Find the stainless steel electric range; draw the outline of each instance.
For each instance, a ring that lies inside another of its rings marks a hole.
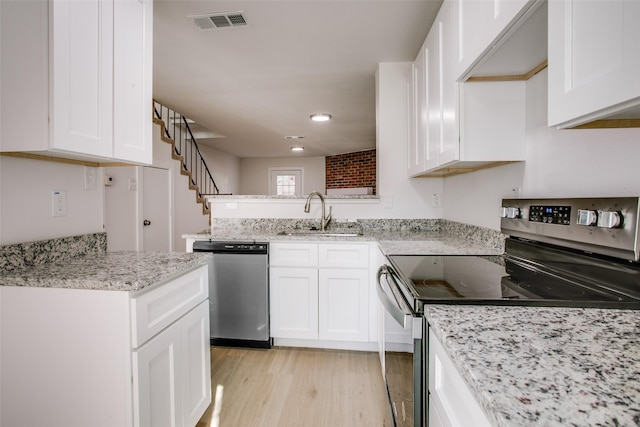
[[[389,265],[383,266],[379,272],[379,297],[389,315],[404,327],[413,330],[413,399],[407,390],[402,390],[387,379],[387,386],[390,397],[396,408],[394,425],[426,426],[424,365],[415,360],[426,356],[424,305],[442,304],[524,305],[640,309],[639,197],[621,198],[531,199],[505,199],[499,211],[502,232],[507,235],[504,254],[499,256],[421,255],[388,255]],[[404,417],[399,417],[398,406],[405,408]],[[391,361],[400,355],[389,353]],[[413,416],[407,417],[409,411]]]

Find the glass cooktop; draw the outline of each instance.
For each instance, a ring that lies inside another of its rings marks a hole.
[[[503,256],[447,256],[397,255],[388,257],[394,270],[399,277],[400,289],[409,303],[418,313],[424,304],[480,304],[531,305],[640,308],[640,296],[622,292],[611,286],[605,286],[578,274],[556,274],[552,271],[545,271],[542,266],[516,260]]]

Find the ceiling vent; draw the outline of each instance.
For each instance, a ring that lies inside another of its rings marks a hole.
[[[228,12],[214,13],[205,15],[189,16],[200,29],[205,30],[227,28],[229,28],[248,26],[242,11],[239,12]]]

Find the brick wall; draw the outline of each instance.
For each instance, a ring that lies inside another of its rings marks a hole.
[[[376,149],[333,156],[327,156],[325,160],[326,170],[326,189],[350,188],[369,187],[373,188],[373,194],[376,194]]]

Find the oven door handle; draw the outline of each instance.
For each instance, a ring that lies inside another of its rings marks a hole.
[[[412,315],[405,312],[401,309],[401,305],[394,296],[395,301],[392,301],[384,290],[381,281],[383,276],[388,277],[392,275],[387,265],[382,265],[379,269],[377,275],[377,286],[376,288],[379,300],[386,310],[393,318],[395,321],[405,329],[412,329]],[[388,282],[389,286],[392,285]]]

